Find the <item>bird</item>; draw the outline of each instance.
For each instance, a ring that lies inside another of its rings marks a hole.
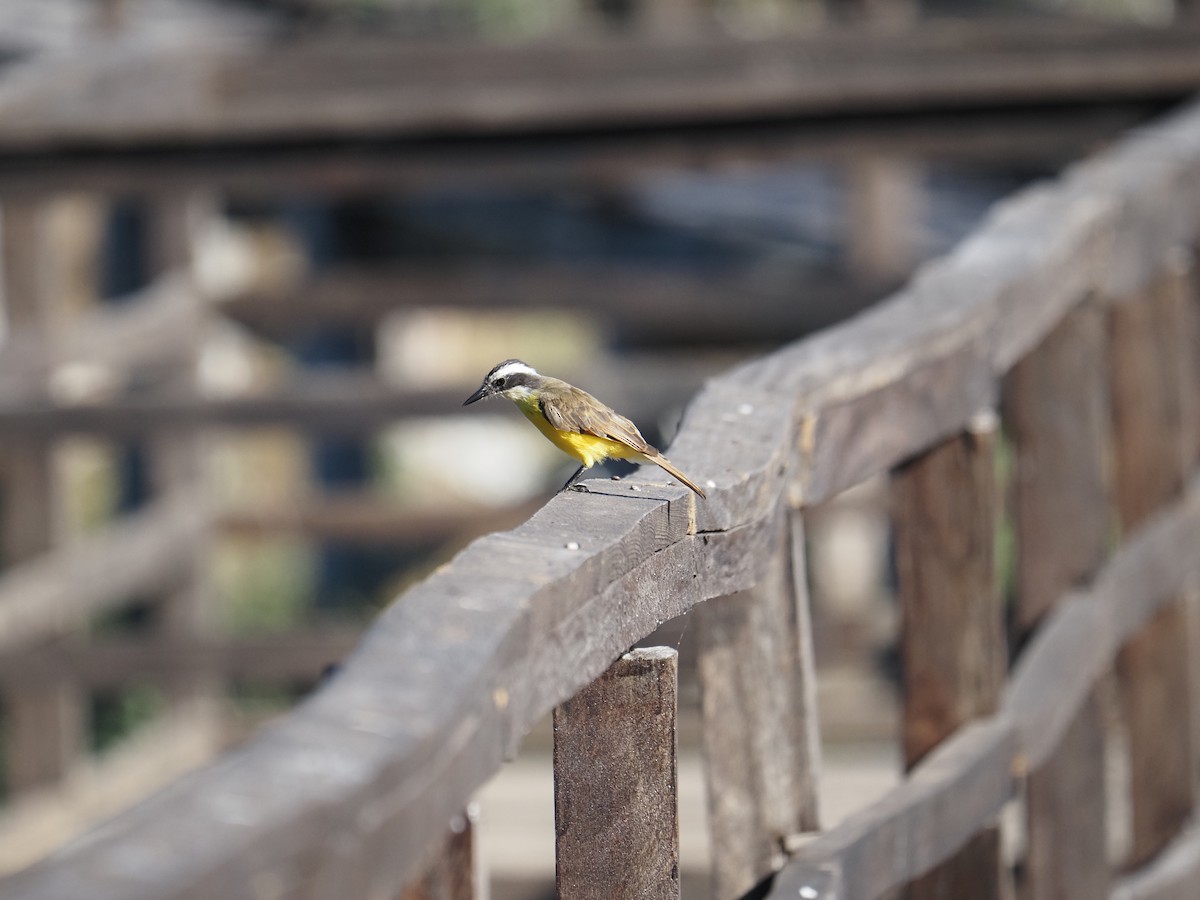
[[[518,359],[507,359],[494,366],[484,378],[479,388],[464,401],[463,407],[493,396],[507,397],[556,446],[582,464],[561,490],[570,489],[586,469],[611,457],[659,466],[699,496],[705,498],[705,492],[647,441],[630,419],[619,414],[585,391],[562,380],[538,373],[533,367]]]

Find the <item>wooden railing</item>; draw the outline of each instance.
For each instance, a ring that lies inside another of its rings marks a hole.
[[[1025,874],[1034,896],[1164,898],[1200,877],[1200,838],[1190,826],[1198,762],[1189,606],[1200,571],[1200,504],[1183,489],[1197,457],[1197,294],[1190,253],[1200,235],[1200,106],[1193,105],[1102,155],[1005,202],[971,238],[870,313],[711,380],[693,401],[669,455],[708,487],[702,502],[655,471],[557,496],[518,529],[481,538],[383,613],[331,683],[248,744],[0,886],[0,898],[380,897],[469,890],[460,874],[471,831],[461,810],[542,715],[555,712],[560,884],[566,896],[673,896],[678,890],[674,821],[673,657],[669,652],[622,653],[665,621],[698,609],[717,895],[734,898],[775,873],[770,897],[879,898],[896,886],[966,897],[999,897],[1009,873],[1001,857],[996,815],[1007,802],[1025,799]],[[804,578],[802,511],[875,473],[893,472],[895,541],[904,620],[906,781],[882,800],[826,833],[816,833],[817,726]],[[1010,679],[995,549],[1002,508],[995,457],[1000,440],[1013,442],[1019,636],[1029,636]],[[1104,848],[1108,820],[1122,804],[1104,803],[1106,723],[1118,709],[1128,744],[1131,871],[1116,882]]]

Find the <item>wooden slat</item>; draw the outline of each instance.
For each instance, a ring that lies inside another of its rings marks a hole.
[[[1182,393],[1190,363],[1185,314],[1184,271],[1167,272],[1144,296],[1112,308],[1110,326],[1116,509],[1123,527],[1129,529],[1143,521],[1152,510],[1181,492],[1184,476],[1186,426]],[[1194,808],[1191,687],[1188,665],[1187,609],[1182,601],[1159,611],[1142,634],[1123,649],[1118,668],[1130,749],[1130,789],[1133,815],[1131,865],[1139,865],[1165,846]]]
[[[601,673],[620,652],[698,602],[749,588],[764,565],[772,513],[817,449],[810,423],[826,409],[904,381],[915,367],[983,342],[995,373],[1005,371],[1042,339],[1112,265],[1115,240],[1129,237],[1119,225],[1137,196],[1159,196],[1156,238],[1120,254],[1158,261],[1167,246],[1195,235],[1194,181],[1179,182],[1179,173],[1200,170],[1200,107],[1193,105],[1096,162],[1005,204],[954,254],[928,269],[905,291],[855,320],[737,369],[710,383],[693,401],[668,455],[707,486],[707,501],[666,485],[666,476],[652,469],[622,482],[584,482],[597,492],[558,495],[524,527],[473,544],[382,614],[338,676],[302,707],[229,759],[108,824],[95,838],[0,886],[0,897],[38,896],[47,900],[161,900],[203,891],[225,898],[247,897],[250,883],[291,884],[318,871],[342,888],[336,896],[396,893],[415,874],[431,848],[430,821],[449,821],[540,717]],[[962,793],[980,805],[946,809],[942,783],[920,802],[954,827],[953,836],[929,823],[921,828],[931,842],[899,863],[908,874],[895,881],[893,865],[870,877],[897,885],[952,852],[1011,794],[1012,745],[1007,745],[985,773],[992,792]],[[924,418],[877,463],[885,470],[944,437],[941,413]],[[1190,566],[1196,554],[1178,550],[1122,589],[1134,602]],[[114,870],[106,859],[154,859],[155,867]],[[1114,630],[1128,622],[1129,605],[1106,606]],[[930,403],[962,403],[962,394],[932,393]],[[1163,147],[1170,154],[1163,165],[1146,164]]]
[[[53,674],[95,691],[111,690],[141,680],[164,681],[183,675],[253,683],[297,682],[315,684],[328,667],[341,661],[352,649],[359,636],[359,630],[326,628],[296,631],[279,634],[236,638],[165,636],[110,638],[87,641],[64,641],[31,647],[7,649],[0,659],[0,687],[27,689],[35,688]]]
[[[50,351],[59,306],[46,289],[50,251],[43,204],[33,201],[26,203],[6,202],[0,210],[0,294],[3,298],[9,348],[20,347],[10,373],[37,395],[46,393]],[[85,726],[85,699],[71,681],[52,673],[40,683],[3,693],[4,722],[4,773],[6,786],[16,795],[52,784],[64,776],[82,751]],[[49,552],[58,537],[58,503],[53,442],[22,436],[0,444],[0,572],[12,572],[18,566]]]
[[[207,426],[255,427],[269,425],[284,425],[316,432],[350,432],[376,431],[390,421],[409,416],[446,414],[459,411],[470,386],[451,388],[414,388],[389,385],[367,371],[346,371],[297,375],[279,387],[251,395],[220,398],[208,397],[186,387],[166,385],[146,394],[69,405],[0,396],[0,437],[19,434],[35,436],[77,432],[117,437],[137,436],[158,430],[177,430]],[[662,378],[647,377],[650,389],[632,387],[636,366],[621,378],[610,375],[589,388],[634,419],[648,419],[667,405],[682,403],[713,365],[702,363],[694,369],[686,365],[650,368]],[[498,405],[486,405],[478,414],[512,413]]]
[[[175,580],[154,606],[152,630],[169,640],[202,641],[217,630],[217,598],[212,588],[211,529],[212,514],[206,462],[210,451],[206,433],[197,429],[163,430],[151,435],[144,446],[152,489],[158,497],[186,495],[193,497],[204,526],[189,546],[189,556]],[[192,267],[191,233],[202,211],[203,196],[174,193],[155,198],[144,210],[149,232],[145,250],[154,279],[161,281],[182,275],[186,279]],[[219,742],[220,704],[223,688],[218,673],[201,670],[179,670],[164,680],[172,717],[194,720],[199,740],[210,746]],[[206,299],[196,290],[179,290],[188,326],[184,329],[185,339],[176,344],[176,353],[156,371],[157,381],[189,391],[199,391],[199,367],[211,317]],[[199,736],[207,728],[207,738]]]
[[[200,325],[198,289],[184,276],[179,274],[160,279],[135,295],[89,311],[56,338],[54,352],[55,362],[94,366],[122,373],[150,364],[178,361],[186,343],[194,342]]]
[[[1109,895],[1109,900],[1188,900],[1195,895],[1196,884],[1200,882],[1200,827],[1193,821],[1155,859],[1142,868],[1129,873],[1119,880]]]
[[[372,325],[394,310],[432,304],[490,311],[551,308],[573,311],[617,329],[626,342],[696,343],[775,341],[781,333],[808,333],[864,308],[880,294],[878,283],[865,283],[849,272],[779,271],[721,274],[684,271],[657,273],[603,266],[516,265],[471,265],[444,267],[417,266],[334,270],[282,294],[246,294],[220,304],[220,312],[275,338],[320,325]],[[802,305],[794,301],[798,293],[806,298]]]
[[[203,518],[193,497],[185,495],[168,498],[110,526],[94,536],[84,537],[0,575],[0,648],[24,647],[39,640],[69,632],[76,626],[86,624],[90,618],[135,596],[165,585],[178,574],[203,528]]]
[[[445,502],[436,507],[410,507],[380,498],[377,493],[336,492],[316,497],[288,506],[242,508],[220,513],[213,527],[226,534],[241,537],[252,537],[282,533],[293,533],[310,537],[387,545],[438,543],[511,527],[526,519],[540,507],[542,500],[498,508],[481,504]]]
[[[772,883],[767,900],[793,900],[798,897],[846,900],[875,900],[959,854],[972,836],[994,819],[1003,804],[1013,796],[1016,786],[1011,764],[1017,748],[1011,724],[1002,719],[969,725],[930,753],[901,785],[878,801],[800,848]],[[955,896],[978,896],[973,888],[968,894]]]
[[[554,745],[556,860],[557,895],[564,900],[631,898],[677,900],[680,894],[676,737],[677,652],[669,648],[635,649],[619,658],[606,673],[554,711]]]
[[[339,137],[369,132],[420,137],[447,134],[492,134],[737,121],[758,118],[1021,105],[1113,97],[1183,95],[1200,82],[1192,28],[1144,30],[1131,36],[1116,29],[1084,42],[1038,23],[1010,42],[978,46],[997,37],[995,26],[960,23],[887,35],[759,40],[703,39],[689,41],[559,42],[517,47],[420,48],[377,45],[375,52],[351,41],[330,47],[320,68],[304,51],[233,45],[166,47],[107,42],[38,77],[14,78],[0,97],[0,113],[8,124],[1,144],[8,149],[32,150],[72,144],[122,146],[202,140],[241,141]],[[78,88],[102,81],[107,88],[101,95]]]
[[[1200,498],[1171,506],[1131,537],[1099,574],[1093,588],[1057,605],[1022,656],[997,715],[959,730],[918,765],[904,782],[880,800],[800,848],[777,877],[768,894],[769,900],[794,900],[805,885],[819,891],[817,896],[851,900],[878,900],[892,890],[925,873],[960,850],[970,837],[989,824],[1003,804],[1017,795],[1019,774],[1045,764],[1089,697],[1094,680],[1114,663],[1118,650],[1156,610],[1170,603],[1181,587],[1200,574],[1200,559],[1188,550],[1200,542]]]
[[[815,678],[803,553],[803,530],[798,518],[789,516],[790,527],[779,528],[766,572],[752,590],[704,603],[698,611],[699,674],[702,694],[703,740],[713,858],[713,896],[719,900],[740,897],[782,865],[784,840],[795,833],[817,830],[818,725],[814,700]]]
[[[1200,502],[1194,497],[1166,509],[1128,537],[1088,590],[1081,590],[1057,603],[1018,661],[1006,690],[1004,706],[1019,726],[1025,766],[1033,770],[1045,763],[1070,724],[1073,712],[1080,707],[1123,643],[1155,616],[1200,573],[1200,560],[1191,550],[1200,539]]]
[[[471,900],[475,899],[476,865],[475,861],[476,849],[475,832],[477,816],[476,808],[472,806],[452,820],[443,846],[423,877],[400,894],[399,900]]]
[[[902,611],[901,652],[904,682],[903,744],[905,763],[911,769],[936,746],[969,721],[992,714],[999,704],[1007,659],[1003,605],[999,595],[995,563],[995,543],[998,518],[995,452],[996,417],[989,413],[978,418],[969,433],[953,438],[897,470],[893,477],[893,529],[896,551],[897,585]],[[908,897],[919,898],[970,895],[981,900],[1003,896],[998,828],[992,827],[972,837],[958,854],[912,884]]]
[[[1106,756],[1105,716],[1097,695],[1094,691],[1077,712],[1051,758],[1029,776],[1026,794],[1026,863],[1025,896],[1032,898],[1095,898],[1107,896],[1111,879],[1110,866],[1107,859]]]
[[[1011,371],[1006,383],[1005,414],[1015,448],[1015,517],[1017,553],[1017,585],[1016,626],[1027,634],[1071,587],[1092,576],[1104,559],[1110,539],[1112,514],[1106,474],[1108,442],[1107,348],[1104,312],[1087,305],[1070,313],[1048,337]],[[1107,895],[1109,883],[1105,782],[1105,732],[1101,708],[1095,696],[1084,705],[1049,761],[1029,774],[1026,795],[1026,861],[1025,896],[1031,900],[1086,900]]]
[[[922,220],[920,170],[913,160],[896,157],[889,146],[886,155],[866,153],[852,158],[845,174],[848,193],[848,233],[845,237],[852,270],[880,280],[907,276],[919,259],[916,230],[910,224]]]
[[[1103,310],[1086,306],[1068,315],[1043,343],[1013,369],[1006,381],[1004,415],[1014,443],[1018,599],[1016,623],[1021,632],[1028,633],[1064,592],[1091,575],[1105,556],[1111,536],[1112,516],[1106,467],[1108,445],[1107,337]]]
[[[8,802],[0,816],[0,877],[5,877],[37,862],[83,833],[200,766],[210,762],[217,749],[210,746],[208,727],[198,732],[194,722],[162,717],[136,732],[101,756],[81,757],[62,780],[53,786],[32,792]]]
[[[307,143],[210,152],[183,148],[138,158],[135,166],[121,152],[60,155],[37,153],[5,157],[0,167],[0,193],[25,196],[70,189],[134,195],[200,187],[224,190],[243,197],[269,197],[301,188],[308,194],[345,195],[387,189],[402,191],[508,184],[536,190],[583,183],[608,186],[642,173],[690,167],[775,166],[806,160],[834,164],[868,145],[884,144],[910,157],[1043,166],[1073,160],[1153,113],[1148,104],[1129,103],[1097,109],[1089,106],[1074,109],[971,112],[926,116],[804,120],[800,122],[752,123],[692,130],[685,141],[675,131],[597,135],[541,134],[499,144],[468,139],[405,143],[338,143],[314,152]]]

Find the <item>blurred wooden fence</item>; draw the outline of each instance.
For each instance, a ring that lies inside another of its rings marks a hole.
[[[470,827],[461,810],[541,716],[556,711],[560,883],[566,896],[674,896],[679,875],[674,841],[673,657],[645,650],[613,661],[662,622],[696,608],[701,621],[705,732],[719,897],[737,897],[777,870],[770,897],[876,898],[916,880],[914,889],[1000,896],[1010,872],[1001,855],[996,819],[1004,804],[1022,799],[1027,827],[1022,871],[1035,897],[1172,897],[1200,875],[1200,840],[1190,826],[1200,761],[1192,600],[1199,567],[1200,509],[1185,487],[1197,457],[1197,302],[1192,253],[1200,236],[1200,108],[1193,106],[1050,183],[1016,195],[965,243],[870,313],[711,380],[694,400],[670,455],[709,486],[702,502],[651,473],[557,497],[517,529],[481,539],[383,613],[330,684],[252,741],[0,887],[0,898],[332,897],[469,896]],[[277,420],[312,428],[362,428],[402,412],[444,408],[447,396],[382,391],[361,379],[322,377],[262,400],[205,400],[190,383],[198,325],[211,312],[189,285],[168,278],[74,337],[57,334],[40,275],[40,192],[72,185],[169,188],[155,235],[175,235],[206,167],[183,151],[138,170],[103,153],[75,166],[39,156],[38,108],[16,92],[3,172],[5,293],[11,336],[0,364],[6,520],[0,533],[11,567],[0,582],[0,675],[13,786],[53,781],[79,753],[81,689],[129,670],[162,669],[172,680],[172,706],[201,732],[220,680],[267,663],[310,674],[346,645],[345,635],[291,638],[283,655],[207,635],[200,553],[212,521],[195,478],[200,426]],[[817,725],[804,579],[802,511],[879,472],[894,473],[894,522],[904,622],[906,782],[878,804],[827,833],[817,833]],[[50,444],[71,431],[152,434],[157,500],[103,533],[55,547]],[[94,357],[123,371],[153,365],[165,390],[92,406],[57,403],[48,380],[60,359]],[[1010,678],[995,551],[1002,510],[995,455],[1002,440],[1012,441],[1021,654]],[[1126,806],[1104,800],[1106,732],[1118,718],[1130,761],[1128,872],[1116,880],[1104,846],[1110,820]],[[155,639],[146,645],[80,643],[88,618],[140,593],[160,595]],[[243,113],[194,125],[210,136],[272,123],[254,103]],[[338,167],[301,159],[291,176],[344,187]],[[335,105],[313,103],[307,128],[323,134]],[[165,241],[159,265],[163,276],[179,268],[178,244]],[[242,178],[259,164],[239,159],[219,170]],[[100,144],[131,134],[101,129],[87,132]],[[761,114],[785,107],[768,89]],[[415,141],[416,160],[443,167]],[[88,112],[66,103],[61,122]]]

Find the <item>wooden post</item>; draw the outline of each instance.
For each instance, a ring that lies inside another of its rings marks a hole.
[[[905,277],[917,262],[917,249],[913,240],[921,206],[921,197],[917,165],[911,161],[874,154],[856,159],[846,168],[849,216],[848,253],[852,270],[864,278],[893,281]]]
[[[38,685],[6,692],[3,698],[6,715],[6,777],[9,790],[15,793],[52,784],[63,777],[82,751],[85,719],[84,697],[75,685],[63,679],[49,678]],[[31,388],[42,391],[47,387],[52,306],[44,288],[46,279],[41,202],[5,202],[2,209],[2,251],[3,295],[9,330],[6,353],[20,353],[19,365]],[[30,439],[5,443],[0,458],[3,479],[0,488],[0,564],[6,567],[32,559],[52,548],[56,527],[52,442]]]
[[[153,199],[148,212],[148,256],[153,277],[176,277],[189,272],[191,266],[190,219],[202,198],[177,193]],[[176,589],[161,601],[157,610],[157,628],[167,639],[201,639],[212,630],[214,608],[208,576],[208,541],[198,542],[191,565]],[[203,435],[191,429],[154,434],[148,449],[154,487],[160,495],[184,490],[202,503],[205,459]],[[198,738],[216,750],[220,743],[218,698],[221,686],[212,673],[201,672],[177,678],[166,684],[174,715],[190,717]],[[195,306],[190,352],[181,355],[170,370],[160,376],[195,391],[198,365],[206,325],[205,302],[197,290],[192,292]]]
[[[784,863],[784,840],[791,834],[817,830],[817,776],[819,744],[809,603],[806,585],[803,526],[798,512],[781,519],[768,569],[754,589],[704,603],[697,609],[703,736],[713,853],[713,896],[719,900],[740,897]]]
[[[1176,264],[1142,295],[1114,306],[1110,313],[1111,381],[1116,509],[1124,532],[1128,532],[1182,490],[1190,449],[1184,446],[1189,427],[1184,420],[1183,386],[1190,373],[1186,308],[1189,271]],[[1187,609],[1181,601],[1164,609],[1122,650],[1118,664],[1129,743],[1133,823],[1130,865],[1139,865],[1159,851],[1188,819],[1193,807],[1190,679],[1188,670]]]
[[[896,470],[893,485],[893,516],[899,595],[902,608],[902,662],[904,674],[903,750],[906,764],[910,769],[941,741],[971,719],[993,713],[999,702],[1006,665],[1003,612],[997,587],[995,557],[997,504],[994,457],[995,415],[978,416],[969,433],[950,439]],[[978,900],[1003,896],[998,827],[979,833],[954,857],[911,885],[910,898],[967,897]]]
[[[555,710],[553,715],[556,836],[556,884],[560,900],[602,900],[680,898],[677,796],[676,733],[677,653],[671,648],[635,649],[621,657],[598,679]]]
[[[1104,560],[1110,538],[1111,510],[1106,474],[1108,428],[1107,347],[1104,312],[1093,305],[1073,310],[1046,339],[1012,370],[1005,387],[1005,416],[1015,445],[1015,518],[1018,559],[1016,620],[1019,631],[1027,634],[1071,587],[1092,575]],[[1027,858],[1024,896],[1030,900],[1087,900],[1108,895],[1111,877],[1106,854],[1105,735],[1103,711],[1094,694],[1082,709],[1051,759],[1029,775],[1026,794]]]
[[[472,806],[452,821],[443,846],[424,876],[401,893],[399,900],[472,900],[476,897],[475,884],[476,871],[474,829],[477,816],[476,808]]]

